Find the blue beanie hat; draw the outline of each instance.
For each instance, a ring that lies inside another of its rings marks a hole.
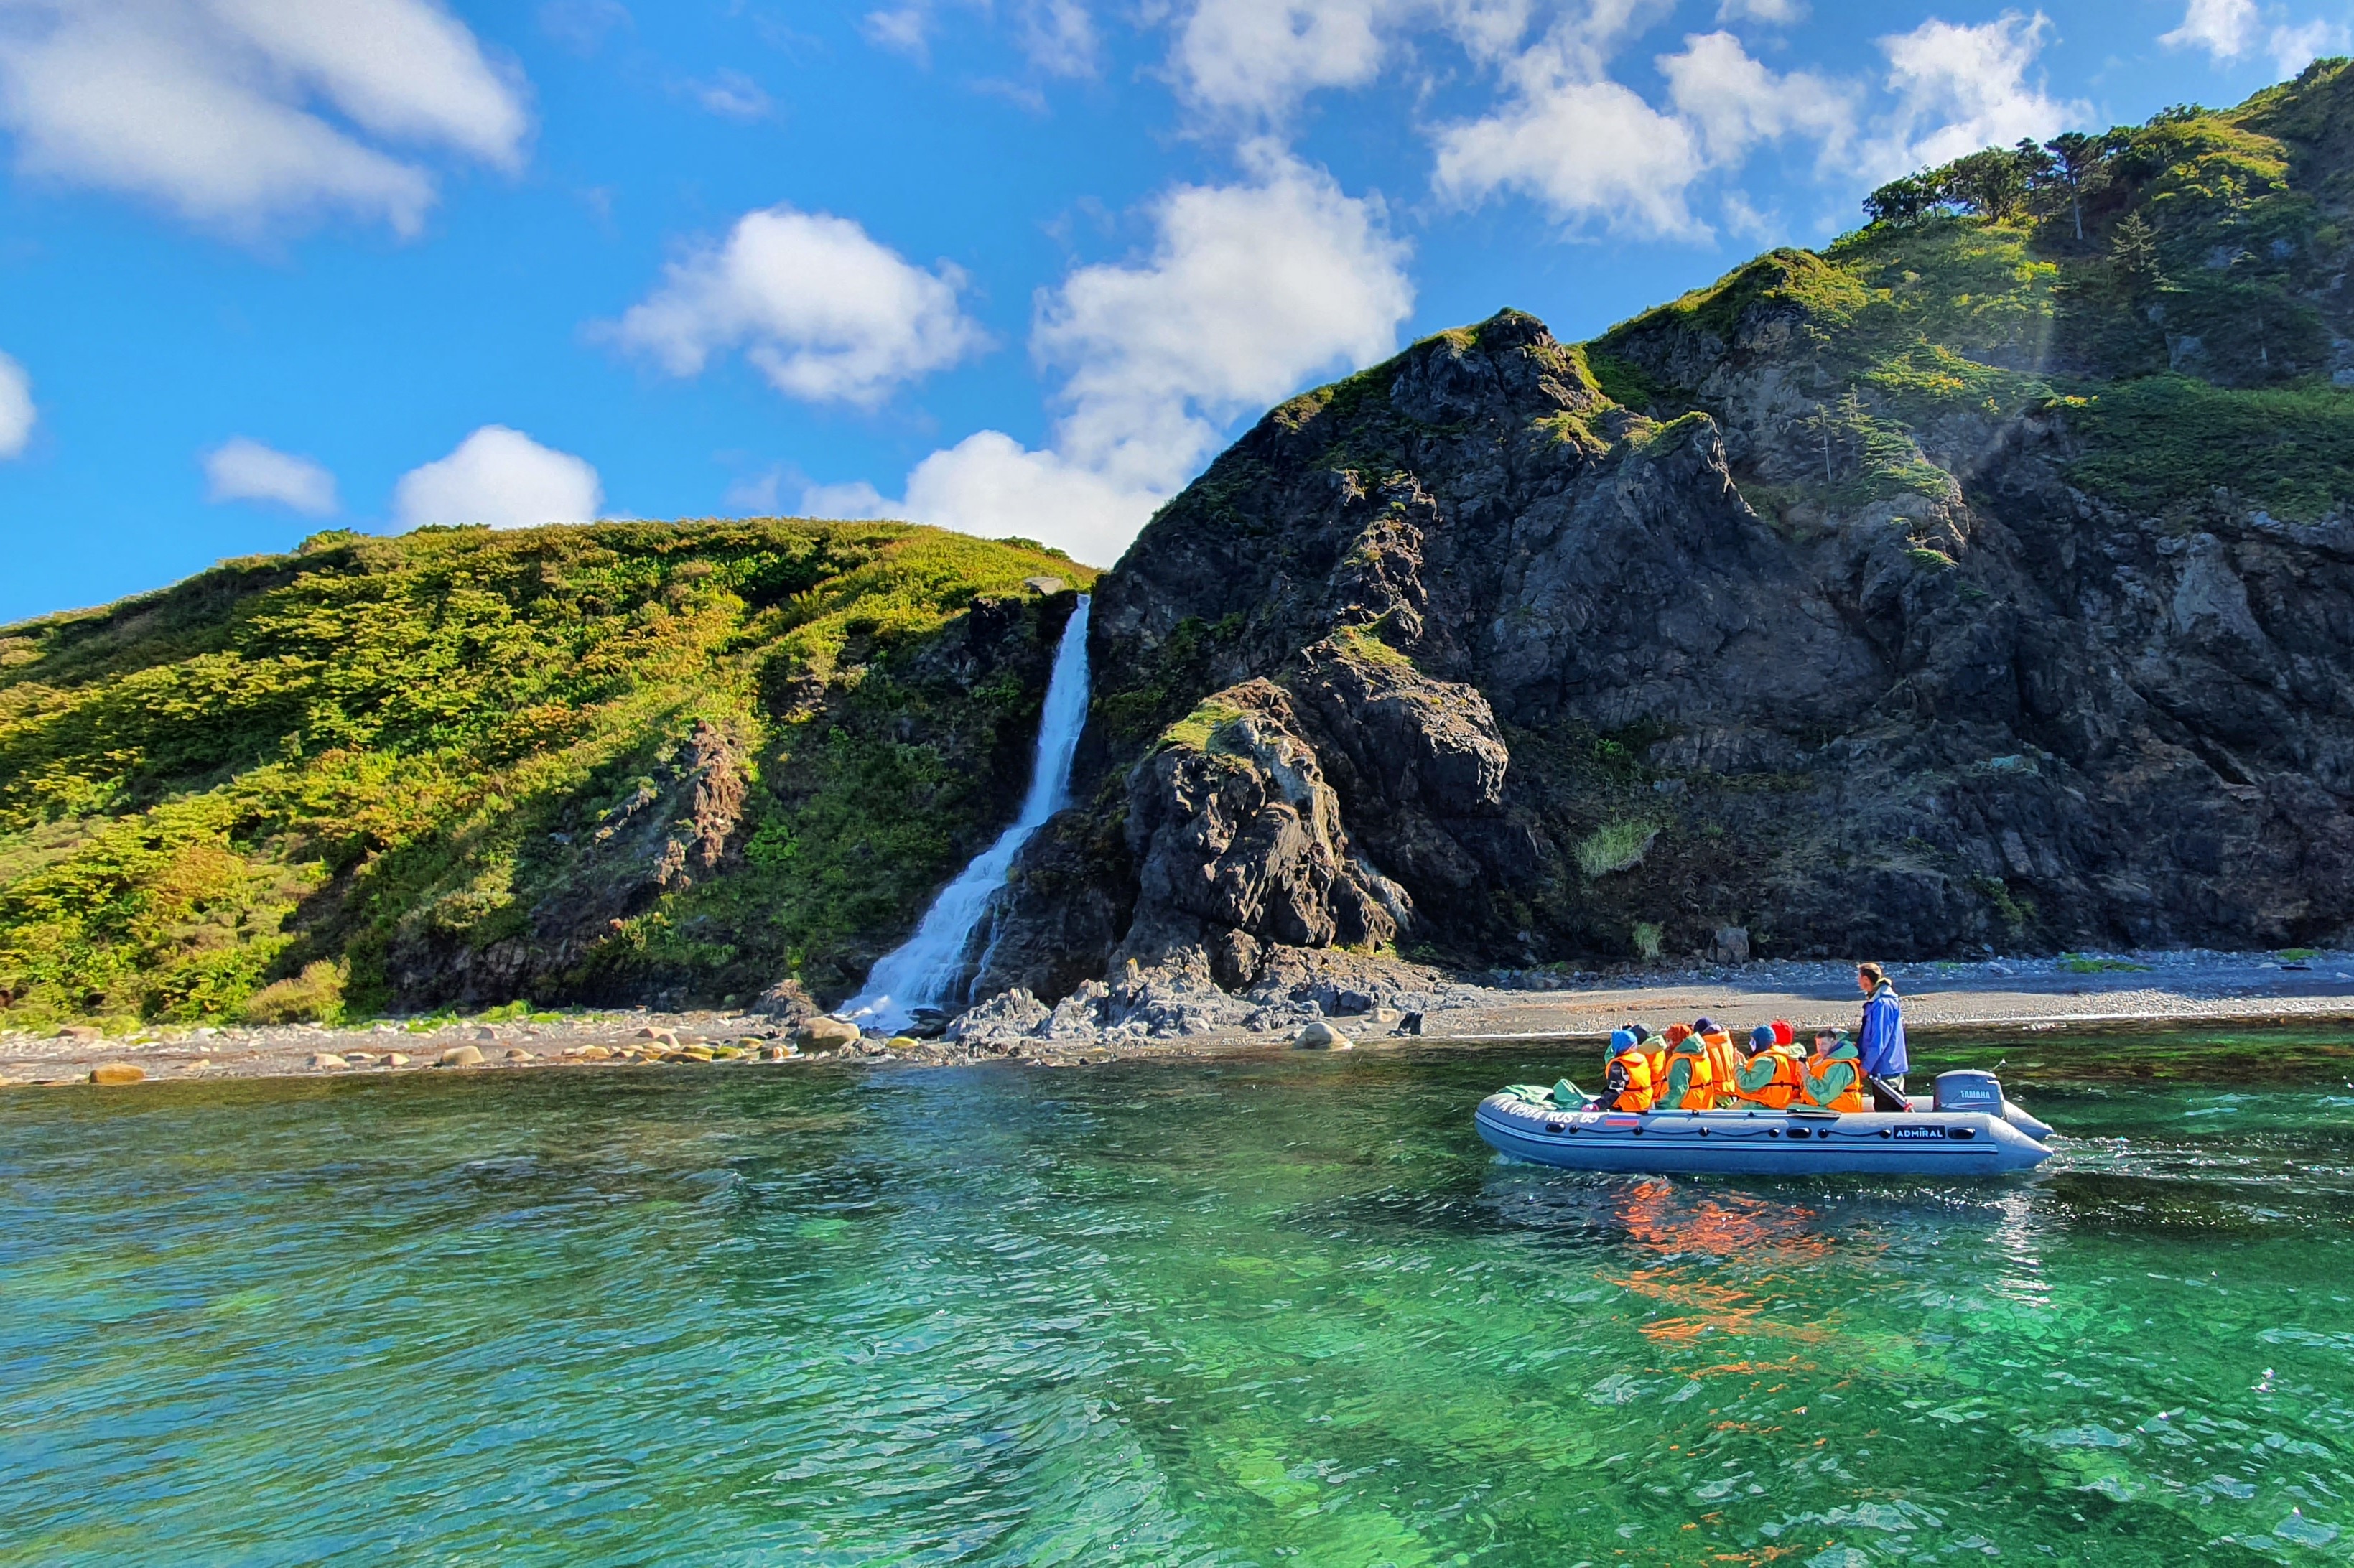
[[[1706,1016],[1696,1019],[1692,1026],[1692,1032],[1697,1034],[1702,1034],[1718,1032],[1719,1026],[1713,1020]]]
[[[1638,1043],[1638,1038],[1630,1029],[1621,1028],[1615,1031],[1611,1036],[1610,1043],[1613,1054],[1622,1053],[1634,1047]]]
[[[1770,1025],[1761,1025],[1754,1030],[1750,1038],[1751,1046],[1759,1049],[1765,1049],[1776,1044],[1776,1033]]]

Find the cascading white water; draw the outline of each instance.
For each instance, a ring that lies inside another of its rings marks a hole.
[[[876,962],[861,994],[843,1006],[837,1015],[890,1033],[906,1028],[917,1007],[955,1008],[966,981],[966,953],[995,893],[1002,886],[1016,855],[1037,829],[1066,804],[1070,769],[1088,706],[1089,683],[1086,641],[1090,599],[1082,594],[1063,633],[1044,704],[1030,786],[1016,821],[941,892],[908,940]]]

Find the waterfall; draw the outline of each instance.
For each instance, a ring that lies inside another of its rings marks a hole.
[[[1020,850],[1044,823],[1066,803],[1070,768],[1088,708],[1089,684],[1086,641],[1090,597],[1081,595],[1062,635],[1044,700],[1028,790],[1016,821],[940,893],[907,941],[875,963],[861,993],[841,1008],[837,1015],[892,1033],[907,1027],[917,1007],[931,1006],[951,1011],[965,1000],[966,953]]]

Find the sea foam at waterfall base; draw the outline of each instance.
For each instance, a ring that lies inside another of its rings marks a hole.
[[[1016,821],[940,893],[907,941],[876,962],[862,992],[841,1010],[839,1016],[893,1033],[911,1023],[915,1008],[961,1006],[974,967],[967,956],[1017,854],[1039,827],[1066,805],[1072,761],[1087,711],[1089,690],[1087,645],[1090,597],[1082,594],[1063,632],[1044,699],[1029,789]]]

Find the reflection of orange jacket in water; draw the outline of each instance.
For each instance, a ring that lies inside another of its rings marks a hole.
[[[1756,1054],[1736,1071],[1733,1082],[1734,1095],[1743,1103],[1773,1109],[1785,1109],[1800,1097],[1804,1075],[1797,1052],[1776,1045]]]
[[[1646,1112],[1653,1107],[1657,1080],[1652,1068],[1652,1059],[1640,1044],[1613,1055],[1606,1066],[1606,1085],[1603,1108],[1624,1112]]]
[[[1660,1109],[1712,1110],[1717,1102],[1717,1076],[1713,1052],[1704,1037],[1688,1035],[1675,1044],[1669,1054],[1666,1080],[1655,1097]]]

